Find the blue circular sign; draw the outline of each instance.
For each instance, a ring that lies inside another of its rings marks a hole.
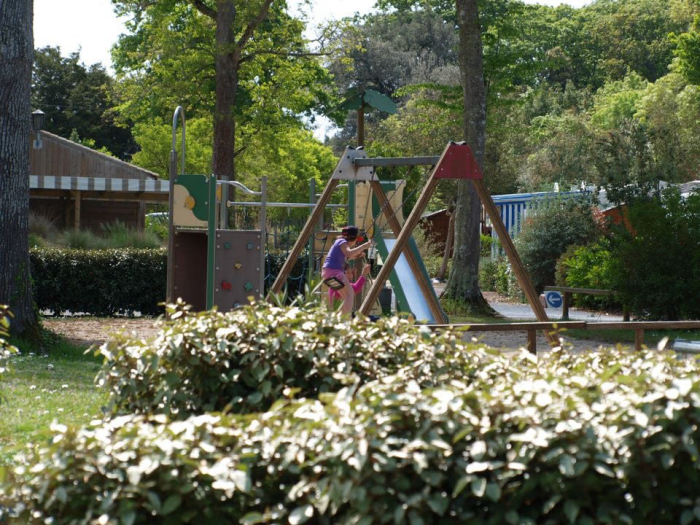
[[[550,291],[545,293],[545,299],[549,307],[556,308],[560,308],[563,304],[563,299],[561,293],[556,291]]]

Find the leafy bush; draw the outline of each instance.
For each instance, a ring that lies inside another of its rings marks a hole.
[[[613,289],[636,316],[657,319],[700,319],[700,216],[700,194],[692,194],[683,200],[676,188],[665,191],[661,199],[640,199],[628,206],[628,216],[632,229],[632,233],[621,226],[613,229],[610,236],[611,242],[610,283]]]
[[[162,413],[183,417],[208,411],[259,412],[267,409],[289,389],[304,397],[316,397],[320,393],[339,390],[343,386],[342,377],[352,374],[364,382],[393,374],[402,367],[411,364],[410,377],[422,386],[437,385],[451,378],[463,378],[473,371],[465,354],[468,350],[452,335],[435,335],[426,329],[418,330],[407,320],[395,317],[380,319],[376,324],[360,316],[350,323],[344,322],[339,312],[332,312],[325,308],[280,308],[262,302],[227,313],[205,312],[192,314],[181,304],[170,307],[172,321],[164,323],[160,332],[153,340],[139,341],[122,336],[107,342],[97,352],[106,358],[98,381],[110,391],[109,409],[113,413]]]
[[[524,295],[520,288],[514,273],[507,258],[503,257],[497,258],[482,259],[480,262],[479,275],[481,289],[485,291],[494,291],[505,297],[518,300],[524,300]]]
[[[566,286],[582,288],[605,289],[611,289],[610,274],[611,255],[608,239],[602,238],[595,242],[583,247],[572,246],[560,259],[557,264],[557,283]],[[582,294],[574,294],[573,299],[576,304],[583,307],[607,309],[621,309],[620,301],[613,295],[605,296],[594,296]]]
[[[278,402],[266,413],[247,416],[208,414],[173,423],[162,415],[149,420],[141,416],[124,416],[80,430],[55,425],[53,441],[17,460],[5,472],[0,501],[22,523],[103,523],[107,524],[186,523],[486,523],[498,524],[623,523],[690,523],[700,511],[697,487],[700,477],[700,382],[694,361],[679,362],[656,352],[630,353],[617,352],[573,355],[560,352],[539,361],[525,354],[517,357],[472,353],[479,370],[467,383],[455,382],[434,390],[422,390],[402,374],[314,400]]]
[[[6,338],[9,336],[10,314],[8,307],[4,305],[0,305],[0,379],[9,369],[9,359],[13,353],[17,352],[16,348],[8,343]],[[0,394],[0,402],[2,398]]]
[[[145,230],[158,237],[163,242],[167,241],[169,234],[169,228],[167,212],[159,212],[164,214],[159,216],[156,212],[152,214],[146,214],[145,221]]]
[[[537,291],[541,292],[544,286],[554,284],[556,265],[557,261],[570,245],[584,245],[595,238],[596,230],[590,203],[586,200],[572,198],[564,200],[557,199],[540,207],[524,221],[522,231],[516,239],[518,251],[529,273],[531,279]]]
[[[145,315],[158,315],[163,313],[163,307],[158,305],[165,300],[167,254],[165,249],[145,250],[131,249],[109,250],[93,250],[47,249],[35,248],[30,250],[31,270],[34,283],[34,296],[39,309],[52,311],[57,314],[66,311],[102,316],[139,313]]]

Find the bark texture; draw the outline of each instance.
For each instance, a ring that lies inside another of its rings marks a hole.
[[[213,159],[213,173],[225,180],[235,180],[234,165],[235,137],[235,124],[234,111],[238,81],[238,75],[240,52],[236,45],[234,27],[237,11],[233,0],[218,2],[216,14],[216,52],[215,63],[216,85],[215,92],[216,98],[214,128]]]
[[[32,296],[28,243],[29,190],[29,158],[31,111],[30,99],[31,71],[33,60],[33,0],[0,0],[0,303],[9,305],[14,315],[12,330],[17,333],[35,332],[38,327]]]
[[[456,0],[457,18],[459,29],[459,59],[465,112],[464,117],[464,138],[472,149],[478,163],[483,173],[486,135],[486,92],[484,79],[481,36],[477,0]],[[478,272],[480,249],[480,227],[481,202],[470,181],[459,181],[455,217],[455,240],[453,262],[445,292],[443,296],[463,305],[466,310],[476,312],[490,311],[479,287]]]

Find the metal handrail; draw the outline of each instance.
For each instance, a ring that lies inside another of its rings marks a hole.
[[[219,180],[218,184],[222,185],[226,185],[233,186],[241,190],[245,193],[251,195],[262,195],[263,191],[258,191],[258,192],[251,190],[241,183],[237,181]]]
[[[266,207],[295,208],[312,208],[316,205],[313,203],[290,203],[266,202]],[[241,206],[244,207],[252,207],[261,206],[262,202],[260,202],[227,201],[227,207]],[[326,208],[347,208],[347,204],[328,204]]]

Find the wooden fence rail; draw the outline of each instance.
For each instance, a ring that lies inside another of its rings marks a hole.
[[[644,343],[644,330],[687,330],[700,329],[700,321],[658,321],[598,322],[576,321],[566,321],[564,322],[535,322],[492,324],[481,323],[467,324],[428,325],[432,330],[442,330],[451,329],[459,331],[478,332],[526,331],[528,340],[527,349],[531,352],[536,354],[537,350],[536,335],[538,330],[548,330],[556,332],[566,329],[599,330],[633,330],[635,334],[635,350],[641,350]]]

